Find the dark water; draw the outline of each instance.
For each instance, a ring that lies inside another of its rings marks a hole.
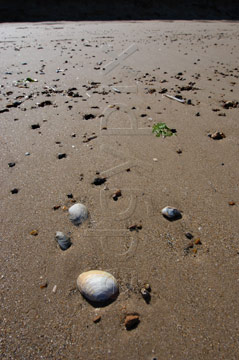
[[[19,1],[13,0],[8,1],[0,1],[0,22],[40,21],[81,20],[155,20],[159,19],[164,20],[175,20],[173,19],[191,20],[195,19],[200,20],[239,20],[239,0],[182,0],[124,0],[83,0],[50,0],[46,1],[32,0]]]

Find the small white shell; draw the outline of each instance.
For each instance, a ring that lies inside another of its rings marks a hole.
[[[180,211],[175,208],[168,206],[164,208],[163,207],[162,211],[161,211],[164,216],[171,220],[176,219],[178,219],[182,217]]]
[[[82,203],[77,203],[70,207],[68,211],[69,211],[70,219],[75,225],[79,225],[85,221],[88,217],[88,211],[85,205],[81,204]]]
[[[91,301],[96,302],[104,302],[113,298],[117,295],[118,291],[118,285],[116,279],[109,273],[104,271],[96,270],[92,270],[87,272],[82,273],[77,279],[77,285],[80,291],[84,297]]]

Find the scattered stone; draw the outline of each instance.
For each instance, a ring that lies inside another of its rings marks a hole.
[[[200,116],[200,112],[198,112],[194,115],[196,116]]]
[[[92,184],[97,186],[101,185],[106,182],[107,179],[105,178],[96,177],[92,183]]]
[[[61,206],[62,205],[56,205],[52,207],[54,208],[53,209],[54,211],[59,209]]]
[[[230,206],[234,206],[236,203],[234,201],[230,201],[228,203]]]
[[[99,315],[97,316],[93,319],[94,324],[95,323],[99,323],[101,320],[101,316]]]
[[[196,238],[194,241],[194,244],[197,245],[201,245],[202,244],[200,238]]]
[[[30,152],[26,152],[25,155],[25,156],[29,156],[30,154]]]
[[[20,191],[16,188],[15,188],[11,190],[12,195],[13,194],[16,194]]]
[[[47,101],[44,101],[38,104],[39,107],[44,107],[45,106],[52,105],[52,102],[49,100],[45,100]]]
[[[59,153],[58,155],[58,159],[62,159],[67,157],[66,153]]]
[[[31,129],[36,129],[40,128],[40,126],[38,122],[37,124],[33,124],[31,125]]]
[[[53,289],[52,290],[53,293],[55,294],[57,290],[57,285],[54,285]]]
[[[194,247],[194,244],[192,240],[184,249],[185,252],[188,253],[190,249]]]
[[[12,103],[7,105],[6,107],[9,108],[16,107],[20,105],[21,105],[22,101],[15,101]]]
[[[30,233],[30,235],[35,236],[39,235],[38,234],[38,230],[32,230]]]
[[[0,113],[9,112],[9,109],[5,108],[7,109],[2,109],[1,108]]]
[[[70,199],[73,199],[73,195],[74,194],[70,193],[68,195],[67,193],[67,197]]]
[[[47,288],[48,284],[48,282],[44,282],[41,286],[40,284],[40,288],[43,289],[43,288]]]
[[[186,238],[188,238],[190,240],[194,237],[191,233],[187,232],[188,233],[185,233]]]
[[[181,149],[177,149],[176,151],[179,155],[180,153],[181,155],[182,151]]]
[[[139,319],[139,315],[137,314],[131,314],[127,315],[125,319],[124,324],[127,330],[131,330],[136,328],[138,325],[140,321]]]
[[[8,165],[10,168],[15,166],[17,164],[15,162],[11,162],[9,163],[8,164]]]
[[[96,116],[92,114],[84,114],[83,119],[85,120],[94,119]]]
[[[209,137],[215,140],[219,140],[222,139],[226,137],[224,133],[218,131],[212,134],[208,134]]]
[[[93,135],[91,136],[90,136],[82,141],[84,142],[82,143],[86,143],[92,140],[97,138],[97,135]]]
[[[121,190],[117,190],[113,195],[112,197],[114,201],[117,201],[120,196],[122,196]]]
[[[151,295],[149,291],[149,289],[148,291],[145,287],[140,290],[142,296],[147,304],[149,304],[151,300]]]
[[[128,227],[128,228],[131,232],[134,231],[138,232],[138,231],[142,229],[142,225],[140,224],[141,225],[134,224]]]
[[[239,102],[235,101],[224,101],[223,104],[223,108],[227,109],[232,108],[238,108],[239,106]]]

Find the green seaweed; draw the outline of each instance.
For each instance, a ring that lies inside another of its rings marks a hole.
[[[174,135],[176,131],[169,128],[168,127],[165,123],[158,123],[153,125],[152,131],[156,136],[157,137],[163,136],[164,137],[170,136]]]

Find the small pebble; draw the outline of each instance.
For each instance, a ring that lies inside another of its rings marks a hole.
[[[97,186],[101,185],[106,182],[106,178],[102,178],[98,177],[97,178],[96,177],[92,183],[93,184]]]
[[[185,232],[185,236],[190,240],[194,237],[193,236],[191,233],[187,232],[186,234]]]
[[[16,188],[15,188],[11,190],[12,195],[13,194],[16,194],[20,191]]]
[[[101,320],[101,316],[99,315],[97,316],[93,319],[94,324],[95,323],[99,323]]]
[[[9,163],[8,164],[9,167],[14,167],[16,165],[15,162],[11,162]]]
[[[200,238],[198,238],[194,240],[194,243],[197,245],[201,245],[202,244]]]
[[[26,152],[25,155],[25,156],[29,156],[30,154],[30,152]]]
[[[67,157],[66,153],[58,153],[58,159],[62,159]]]
[[[33,124],[31,125],[31,129],[36,129],[40,128],[40,126],[38,122],[37,124]]]
[[[234,201],[229,201],[228,203],[230,206],[234,206],[235,204],[235,202]]]
[[[140,291],[142,296],[147,304],[149,304],[151,299],[151,297],[150,293],[146,288],[142,288]]]
[[[52,290],[53,293],[56,293],[57,289],[57,285],[54,285],[53,289]]]
[[[135,328],[136,328],[140,321],[139,319],[139,315],[137,314],[131,314],[127,315],[125,319],[124,324],[127,330],[131,330]]]
[[[30,233],[30,235],[35,236],[37,236],[38,235],[38,231],[36,230],[32,230]]]

